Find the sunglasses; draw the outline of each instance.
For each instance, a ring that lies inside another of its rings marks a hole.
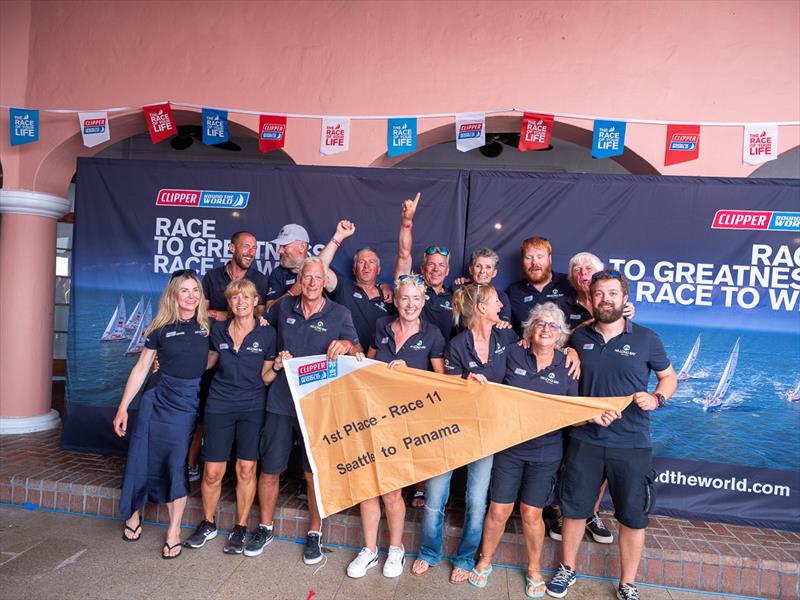
[[[398,277],[398,282],[401,284],[405,283],[409,281],[417,285],[425,285],[421,277],[417,275],[404,274]]]
[[[603,270],[597,272],[592,275],[592,281],[596,281],[602,278],[607,278],[622,279],[622,273],[616,270]]]
[[[198,276],[196,271],[192,269],[183,269],[175,271],[171,274],[170,280],[180,277],[184,277],[184,276],[188,277],[197,278]]]
[[[424,256],[435,254],[440,254],[445,257],[449,256],[450,252],[448,248],[444,247],[434,246],[430,246],[424,250]]]

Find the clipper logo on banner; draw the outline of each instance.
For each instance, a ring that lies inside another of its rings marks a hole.
[[[665,162],[665,166],[694,160],[699,157],[699,147],[700,125],[676,125],[670,124],[667,128]]]
[[[388,157],[392,157],[415,151],[417,147],[417,118],[406,119],[397,118],[388,120],[387,133],[387,151]]]
[[[78,114],[81,131],[84,145],[90,148],[110,140],[110,133],[107,112],[87,112]]]
[[[338,369],[336,360],[331,361],[327,359],[298,366],[298,380],[300,385],[302,385],[326,379],[332,379],[337,377]]]
[[[39,111],[26,109],[9,108],[10,140],[11,145],[15,146],[38,141],[39,137]]]
[[[202,108],[203,133],[202,140],[205,145],[213,145],[223,143],[228,141],[228,111],[206,108]]]
[[[626,122],[622,121],[607,121],[599,120],[594,123],[592,150],[592,157],[599,159],[621,155],[624,153],[624,144],[626,129]]]
[[[763,230],[774,231],[787,231],[800,232],[800,212],[762,211],[755,211],[720,209],[715,214],[711,228],[716,229]]]
[[[331,155],[347,151],[349,148],[350,120],[346,118],[325,118],[322,122],[320,151],[322,155]]]
[[[485,145],[485,113],[461,113],[456,115],[456,134],[457,150],[465,152]]]
[[[519,151],[539,150],[549,148],[555,116],[551,115],[534,113],[524,113],[520,132]]]
[[[756,165],[777,159],[778,133],[778,126],[774,124],[746,124],[744,128],[743,151],[743,161],[748,164]]]
[[[286,125],[287,121],[286,116],[260,115],[259,124],[259,149],[261,153],[265,153],[285,147]]]
[[[143,109],[152,143],[158,143],[168,138],[177,132],[170,105],[167,103],[162,104],[143,107]]]
[[[157,206],[191,207],[208,208],[243,209],[247,207],[250,192],[244,191],[185,190],[180,189],[160,189],[156,201]]]

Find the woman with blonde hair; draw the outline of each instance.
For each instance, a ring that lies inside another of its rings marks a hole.
[[[180,556],[180,526],[188,492],[187,453],[197,415],[199,382],[209,360],[209,324],[201,283],[194,270],[175,271],[161,296],[158,312],[146,332],[145,346],[129,376],[113,424],[115,433],[122,438],[128,434],[128,408],[146,379],[157,353],[160,369],[150,378],[139,404],[138,417],[130,432],[128,456],[123,479],[119,508],[125,520],[123,540],[136,542],[141,536],[141,512],[147,502],[166,503],[170,521],[161,555],[165,560]]]

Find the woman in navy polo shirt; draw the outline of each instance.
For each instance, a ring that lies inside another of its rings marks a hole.
[[[505,529],[505,525],[518,497],[528,558],[525,593],[528,598],[542,598],[546,592],[540,569],[540,561],[545,529],[542,517],[542,508],[548,504],[553,492],[562,456],[562,431],[556,430],[495,454],[491,477],[490,505],[484,526],[480,558],[469,577],[470,584],[480,588],[485,588],[492,570],[491,560]],[[578,396],[578,381],[569,376],[561,350],[570,333],[563,311],[551,301],[531,308],[528,319],[523,323],[524,337],[529,343],[528,350],[515,344],[507,348],[505,384],[542,393],[572,396]]]
[[[507,323],[503,329],[496,327],[503,323],[500,317],[503,307],[496,290],[492,284],[470,283],[458,288],[453,297],[453,318],[456,323],[462,322],[467,328],[452,339],[445,350],[445,373],[472,381],[501,383],[505,375],[507,346],[516,344],[519,339]],[[481,537],[492,465],[492,454],[468,465],[466,496],[466,506],[462,536],[454,557],[449,582],[455,584],[464,583],[475,564],[474,559]],[[445,507],[448,501],[452,471],[428,480],[426,490],[426,505],[422,520],[420,550],[417,558],[412,567],[412,573],[420,576],[442,559],[442,533]]]
[[[187,453],[197,415],[199,379],[207,368],[209,353],[209,325],[201,283],[193,270],[183,270],[174,272],[161,297],[157,314],[146,332],[145,346],[130,374],[113,424],[115,433],[122,438],[128,431],[128,407],[145,381],[157,353],[160,369],[150,379],[139,405],[139,412],[131,434],[119,506],[121,515],[126,518],[123,540],[136,542],[141,536],[141,510],[147,502],[166,503],[170,518],[162,558],[171,559],[180,555],[180,526],[188,492],[186,467]]]
[[[381,318],[377,321],[375,337],[367,355],[369,358],[388,363],[388,368],[404,366],[443,373],[445,340],[438,328],[420,318],[425,301],[426,287],[420,276],[413,274],[399,276],[395,282],[394,301],[398,316]],[[402,542],[405,514],[405,506],[402,496],[402,489],[382,494],[390,536],[388,556],[383,568],[383,574],[387,577],[398,577],[402,572],[405,554]],[[365,545],[346,570],[349,577],[358,578],[365,576],[368,570],[378,564],[377,544],[378,528],[381,514],[379,497],[360,502],[360,509]],[[358,353],[356,358],[363,359],[363,354]]]
[[[256,494],[256,467],[259,456],[259,440],[264,421],[266,396],[265,386],[272,382],[277,374],[272,369],[276,351],[276,333],[274,327],[259,324],[255,316],[259,295],[255,285],[248,279],[230,281],[225,290],[231,318],[213,323],[210,336],[211,348],[209,364],[218,366],[211,383],[205,409],[203,436],[203,460],[205,465],[201,487],[204,517],[194,532],[184,543],[186,547],[199,548],[218,535],[215,516],[221,490],[221,484],[235,440],[236,472],[236,522],[223,551],[228,554],[242,554],[245,548],[246,522]]]

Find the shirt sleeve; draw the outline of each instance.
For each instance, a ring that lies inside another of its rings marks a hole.
[[[434,333],[433,337],[431,341],[430,359],[438,359],[444,357],[445,344],[445,340],[440,331],[435,326],[431,328]]]
[[[219,352],[219,344],[221,341],[222,335],[218,323],[228,323],[225,321],[221,321],[217,322],[212,322],[211,327],[210,334],[208,337],[209,346],[209,350]]]
[[[659,372],[668,368],[671,364],[660,338],[654,331],[651,336],[650,351],[648,359],[648,366],[654,371]]]
[[[264,355],[264,361],[273,361],[276,356],[277,337],[275,328],[267,324],[267,326],[261,326],[264,331],[265,346]]]
[[[203,276],[202,283],[202,287],[205,301],[210,301],[211,299],[210,281],[209,280],[208,274]]]
[[[278,321],[279,317],[279,303],[275,303],[266,311],[267,319],[272,326],[275,327]]]
[[[458,336],[447,345],[444,352],[444,369],[446,374],[451,375],[464,375],[464,369],[456,348],[455,349],[453,341],[461,338]]]
[[[273,271],[268,278],[267,286],[266,301],[275,300],[281,296],[282,296],[285,290],[285,284],[279,278],[276,271]]]
[[[157,350],[159,346],[160,337],[161,329],[158,329],[151,332],[146,338],[144,344],[146,348],[153,350]]]
[[[340,329],[340,335],[339,339],[347,340],[351,342],[355,345],[360,343],[357,332],[354,325],[351,313],[347,308],[341,307],[344,309],[343,314],[342,325]]]
[[[568,389],[565,395],[570,396],[579,396],[579,380],[573,378],[569,376],[567,369],[565,367],[564,371],[564,375],[567,379],[569,383],[568,385]]]

